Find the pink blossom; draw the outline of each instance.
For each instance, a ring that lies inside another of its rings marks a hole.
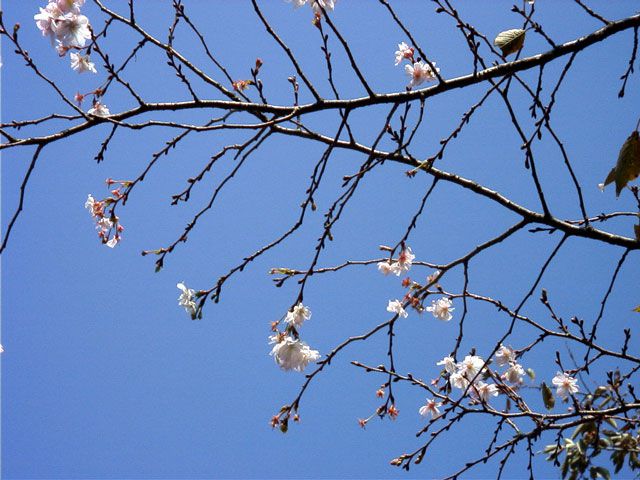
[[[429,65],[422,61],[413,63],[413,65],[405,65],[405,70],[406,74],[411,78],[410,82],[408,86],[411,88],[420,85],[426,81],[432,81],[436,79],[436,77],[433,71]],[[436,68],[436,72],[439,72],[439,68]]]
[[[404,42],[398,43],[398,49],[395,53],[395,65],[400,64],[403,59],[412,59],[414,54],[414,49]]]

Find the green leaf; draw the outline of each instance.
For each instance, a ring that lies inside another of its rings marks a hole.
[[[494,45],[502,50],[502,55],[505,57],[522,49],[525,38],[525,30],[519,29],[509,29],[498,34],[494,41]]]
[[[533,381],[534,379],[535,381],[535,371],[531,368],[527,368],[526,371],[527,376]]]
[[[553,409],[555,405],[555,397],[554,397],[552,392],[548,386],[543,382],[541,386],[541,388],[542,396],[545,407],[549,410]]]
[[[620,150],[616,165],[609,173],[604,182],[605,186],[615,181],[616,187],[616,196],[619,196],[622,191],[629,181],[633,180],[640,175],[640,136],[638,131],[634,131],[627,139]],[[638,237],[638,230],[636,230],[636,237]]]

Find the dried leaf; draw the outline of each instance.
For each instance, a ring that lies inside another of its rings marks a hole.
[[[618,196],[628,182],[637,178],[640,174],[640,136],[638,131],[634,131],[627,139],[620,150],[616,165],[609,173],[604,182],[605,186],[615,181],[616,185],[616,196]],[[639,233],[636,229],[636,235]]]
[[[502,50],[502,55],[505,57],[510,54],[517,52],[523,47],[525,38],[525,30],[519,29],[509,29],[498,34],[494,41],[494,45]]]

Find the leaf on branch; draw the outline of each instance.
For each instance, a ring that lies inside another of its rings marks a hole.
[[[542,396],[545,407],[549,410],[553,409],[555,405],[555,398],[550,388],[543,382],[541,386],[541,388]]]
[[[627,139],[620,150],[616,165],[609,173],[604,182],[604,187],[615,181],[616,185],[616,196],[618,197],[620,193],[629,181],[633,180],[640,175],[640,137],[638,131],[634,131]],[[636,228],[636,236],[638,236],[638,231]]]
[[[494,45],[502,50],[502,55],[505,57],[522,49],[524,43],[526,31],[525,30],[519,29],[509,29],[498,34],[494,41]]]

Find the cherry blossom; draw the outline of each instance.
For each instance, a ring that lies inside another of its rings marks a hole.
[[[411,78],[410,82],[408,86],[411,88],[420,85],[426,81],[432,81],[436,79],[435,75],[433,71],[429,65],[422,61],[413,63],[413,65],[405,65],[405,71],[407,75]],[[436,72],[439,72],[439,68],[436,68]],[[435,63],[431,63],[435,66]]]
[[[310,362],[317,361],[320,357],[318,350],[313,350],[305,343],[299,339],[295,339],[290,336],[279,335],[270,336],[271,343],[275,344],[270,354],[274,357],[275,362],[285,371],[293,370],[302,372]]]
[[[395,270],[393,264],[392,264],[388,261],[382,261],[384,262],[379,262],[377,265],[378,270],[386,276],[390,273],[394,273]]]
[[[494,384],[489,384],[481,381],[477,381],[471,389],[471,393],[472,397],[477,399],[485,403],[489,401],[490,397],[494,396],[498,396],[499,392],[497,386]]]
[[[34,16],[37,28],[41,30],[43,36],[49,37],[53,43],[54,39],[59,42],[58,49],[58,53],[64,54],[68,48],[83,48],[87,40],[91,39],[91,32],[88,18],[80,13],[80,8],[85,2],[81,0],[59,0],[55,1],[50,1],[45,8],[39,8],[39,13]]]
[[[522,383],[522,378],[525,372],[523,367],[519,364],[513,362],[509,368],[503,375],[502,377],[508,381],[512,383]]]
[[[431,306],[426,307],[426,310],[432,313],[434,317],[440,320],[445,321],[449,321],[453,318],[451,312],[456,309],[452,307],[452,303],[450,299],[446,297],[441,298],[433,301]]]
[[[404,318],[408,317],[408,314],[403,307],[401,302],[398,300],[392,300],[394,301],[389,300],[387,308],[388,313],[389,312],[398,314],[399,317],[403,317]]]
[[[292,326],[299,327],[307,320],[311,319],[311,312],[309,308],[305,306],[301,303],[299,303],[293,307],[292,311],[287,312],[285,322]]]
[[[100,200],[96,200],[90,193],[88,196],[84,206],[90,213],[95,223],[96,229],[101,242],[111,248],[114,248],[122,239],[122,233],[125,229],[119,222],[119,218],[111,210],[109,216],[105,210],[106,207],[119,201],[123,196],[118,187],[110,192],[112,195]],[[129,185],[129,181],[115,181],[108,179],[113,183],[117,183],[123,186]]]
[[[444,366],[445,371],[449,373],[454,373],[456,370],[456,363],[454,358],[449,356],[445,357],[440,361],[435,364]]]
[[[109,116],[110,112],[107,106],[97,101],[94,103],[92,108],[88,110],[87,114],[103,117]]]
[[[65,46],[81,48],[85,46],[87,40],[91,39],[91,32],[89,28],[89,22],[87,17],[83,15],[77,15],[73,13],[68,13],[59,17],[52,22],[52,28],[56,36]]]
[[[503,366],[515,361],[515,354],[513,350],[501,344],[495,355],[496,361],[498,365]]]
[[[436,418],[440,416],[440,411],[438,407],[442,405],[435,402],[437,401],[429,398],[424,406],[420,407],[419,412],[420,415],[425,417],[430,414],[432,418]]]
[[[570,395],[579,391],[579,387],[576,379],[563,372],[557,372],[556,376],[552,380],[552,384],[557,387],[556,394],[564,400],[568,400],[567,399]]]
[[[403,272],[407,272],[411,267],[415,257],[410,247],[405,247],[400,253],[396,261],[388,260],[377,263],[378,270],[385,275],[392,273],[397,276],[400,276]]]
[[[395,66],[399,65],[403,59],[412,59],[414,54],[414,49],[404,42],[398,43],[398,49],[395,53]]]
[[[451,383],[455,388],[462,389],[466,388],[469,384],[470,383],[468,379],[461,373],[459,372],[455,372],[457,373],[453,373],[450,377],[450,381]]]
[[[416,258],[412,251],[410,247],[405,247],[401,252],[396,263],[396,267],[394,272],[398,277],[403,272],[407,271],[411,268],[413,260]]]
[[[475,355],[467,355],[462,362],[458,363],[458,369],[459,373],[466,375],[467,379],[472,379],[482,368],[484,364],[484,360],[480,357]]]
[[[70,53],[71,63],[71,68],[79,73],[88,72],[97,73],[95,66],[90,60],[90,55],[83,55],[75,53]]]
[[[36,20],[36,24],[37,28],[41,30],[43,36],[47,36],[53,41],[55,37],[55,33],[52,27],[54,19],[63,13],[55,3],[50,3],[44,8],[39,8],[40,13],[34,15],[34,20]]]
[[[196,319],[197,308],[196,304],[194,300],[195,296],[195,292],[193,289],[187,288],[183,282],[177,283],[177,288],[182,292],[178,299],[178,305],[184,307],[186,311],[191,317],[192,319]]]

